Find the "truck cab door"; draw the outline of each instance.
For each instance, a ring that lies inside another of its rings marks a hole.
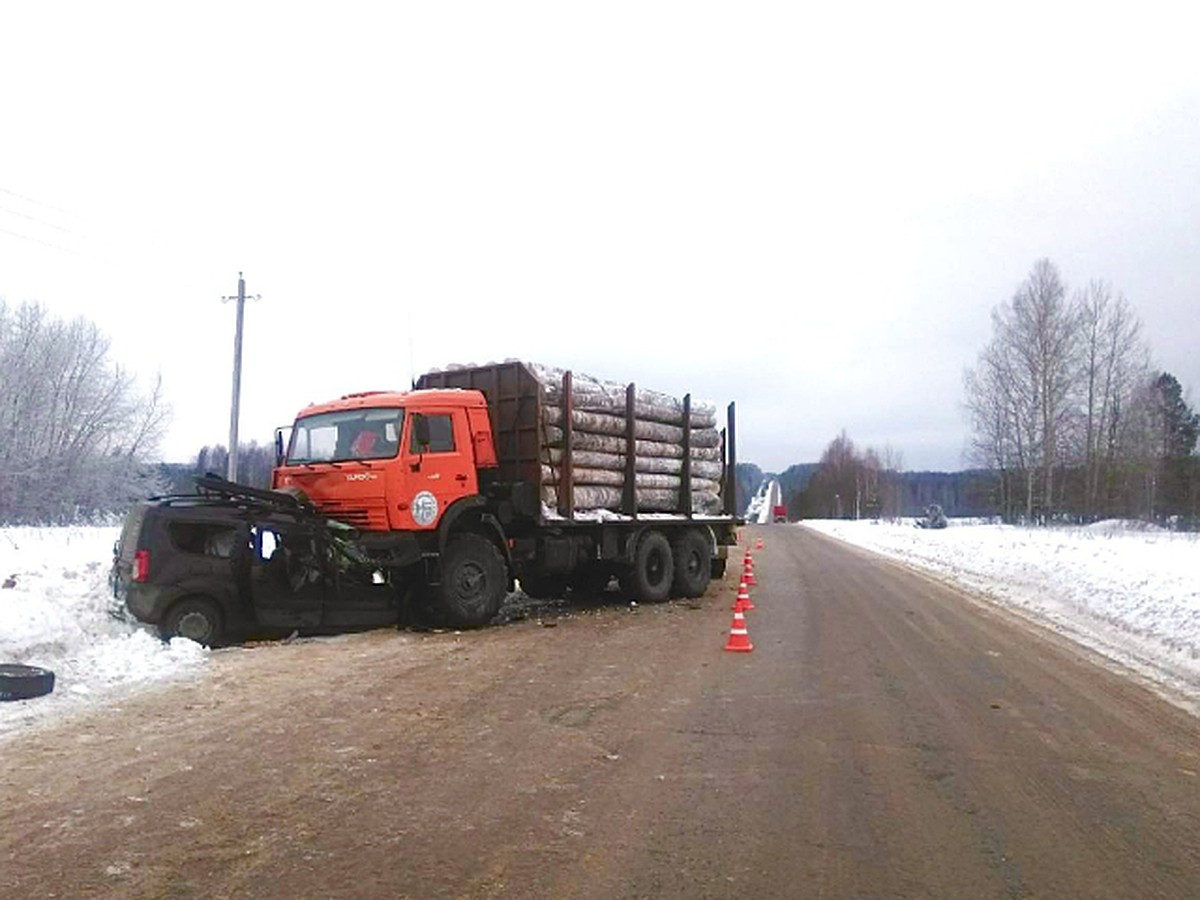
[[[425,409],[407,416],[407,433],[403,451],[408,495],[403,501],[408,522],[401,527],[422,530],[435,529],[442,514],[455,500],[478,493],[478,483],[470,433],[465,409],[461,408]]]
[[[251,527],[251,556],[249,566],[250,600],[255,619],[260,625],[295,628],[320,626],[327,582],[324,547],[314,529],[308,526],[274,522],[258,522]]]

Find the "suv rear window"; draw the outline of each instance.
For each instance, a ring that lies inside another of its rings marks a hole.
[[[170,522],[168,528],[171,542],[179,551],[223,558],[230,558],[237,543],[237,527],[218,523]]]

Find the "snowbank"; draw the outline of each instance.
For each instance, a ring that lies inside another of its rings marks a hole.
[[[954,520],[945,530],[920,530],[909,525],[858,521],[805,521],[807,527],[937,574],[1029,616],[1200,703],[1200,542],[1195,534],[1178,534],[1117,520],[1081,528],[1028,528]]]
[[[53,694],[31,700],[0,703],[0,739],[24,726],[115,698],[130,688],[188,675],[204,663],[208,652],[192,642],[178,639],[164,645],[150,630],[128,620],[109,590],[107,578],[118,527],[70,527],[66,528],[0,528],[0,581],[14,584],[0,590],[0,662],[42,666],[56,671],[56,682]]]

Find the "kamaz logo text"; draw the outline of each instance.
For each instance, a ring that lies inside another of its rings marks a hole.
[[[359,473],[350,473],[345,475],[346,481],[360,481],[377,480],[379,476],[377,473],[369,472],[361,472]]]

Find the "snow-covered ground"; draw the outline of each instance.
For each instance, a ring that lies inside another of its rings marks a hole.
[[[14,585],[0,590],[0,663],[20,663],[48,668],[56,673],[55,689],[50,695],[25,701],[0,702],[0,739],[26,726],[88,706],[115,701],[131,689],[173,678],[186,677],[206,662],[208,652],[193,642],[177,639],[165,645],[149,629],[125,620],[109,589],[107,579],[117,527],[70,527],[66,528],[0,528],[0,581]]]
[[[1139,523],[1111,521],[1078,528],[1027,528],[953,520],[949,528],[938,530],[917,529],[911,521],[894,524],[866,521],[805,521],[805,526],[928,571],[1032,618],[1165,686],[1174,700],[1182,693],[1193,711],[1200,710],[1200,535],[1165,532]]]

